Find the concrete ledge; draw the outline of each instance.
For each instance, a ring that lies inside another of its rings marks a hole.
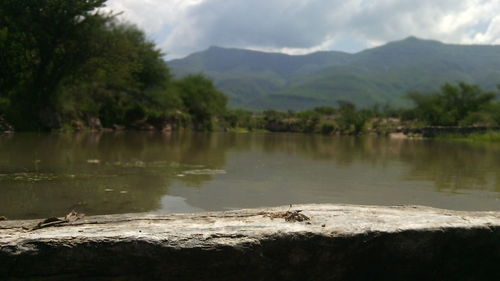
[[[392,207],[331,205],[303,205],[299,206],[207,213],[166,215],[138,214],[90,217],[71,222],[35,229],[39,221],[0,221],[0,280],[302,280],[478,280],[500,280],[500,212],[485,212],[477,213],[449,211],[423,207],[404,206]]]

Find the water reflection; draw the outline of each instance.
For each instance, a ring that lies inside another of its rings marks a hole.
[[[500,180],[500,147],[492,145],[476,145],[452,142],[391,140],[387,138],[365,138],[308,136],[296,134],[215,134],[179,133],[173,134],[123,132],[117,133],[64,135],[46,134],[17,134],[0,136],[0,214],[12,218],[32,218],[62,215],[74,209],[89,214],[100,214],[155,211],[164,212],[215,210],[297,203],[344,203],[389,205],[398,204],[418,204],[446,208],[469,210],[499,209]]]
[[[180,177],[184,172],[202,168],[210,170],[222,168],[225,163],[224,141],[211,135],[198,135],[194,137],[190,135],[171,135],[148,133],[121,133],[116,134],[52,135],[19,134],[0,137],[0,212],[11,218],[30,218],[44,216],[59,216],[73,209],[90,214],[101,214],[151,211],[161,207],[161,199],[165,195],[172,180],[182,180],[190,186],[201,186],[212,178],[210,174]]]
[[[350,168],[354,162],[362,162],[373,167],[383,167],[394,161],[400,161],[408,164],[410,170],[402,177],[407,180],[423,180],[435,182],[436,191],[447,191],[458,192],[466,190],[488,190],[500,192],[500,145],[447,141],[425,140],[393,140],[388,138],[374,137],[359,138],[347,137],[336,137],[336,138],[317,136],[304,137],[299,135],[289,135],[285,137],[276,135],[274,140],[265,143],[264,150],[269,153],[283,152],[289,154],[300,153],[302,157],[318,160],[332,161],[339,167]]]
[[[500,147],[496,145],[475,144],[456,142],[448,142],[428,141],[418,143],[408,147],[401,151],[400,156],[402,160],[411,164],[411,171],[407,178],[410,179],[424,179],[434,182],[435,189],[439,191],[462,192],[477,190],[487,190],[500,192],[500,168]]]

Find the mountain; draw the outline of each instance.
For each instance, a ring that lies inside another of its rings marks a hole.
[[[461,81],[478,84],[487,89],[495,89],[500,82],[500,46],[464,45],[443,44],[437,41],[419,39],[414,37],[409,38],[353,54],[334,51],[313,53],[308,55],[293,56],[277,53],[269,53],[238,49],[212,47],[205,51],[190,55],[185,58],[170,61],[169,65],[177,77],[193,74],[202,73],[214,80],[217,87],[229,96],[230,106],[252,109],[302,109],[325,105],[335,105],[339,100],[352,102],[360,106],[368,106],[378,103],[390,103],[396,106],[403,106],[409,103],[404,97],[409,91],[432,91],[438,89],[443,83]]]

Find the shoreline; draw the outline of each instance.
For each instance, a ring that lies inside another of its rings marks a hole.
[[[397,140],[419,140],[423,139],[432,140],[447,140],[471,142],[493,143],[500,142],[500,127],[477,127],[472,126],[468,127],[452,126],[448,127],[438,126],[434,126],[419,128],[399,128],[390,131],[382,132],[372,130],[359,134],[346,134],[339,132],[335,132],[328,134],[324,134],[317,132],[307,133],[295,131],[276,131],[260,129],[251,130],[244,128],[218,128],[212,131],[200,130],[193,128],[188,128],[172,126],[167,126],[161,129],[153,126],[146,126],[142,128],[136,128],[121,126],[115,126],[112,128],[101,128],[97,129],[87,128],[75,130],[30,131],[0,130],[0,135],[9,135],[19,133],[36,133],[59,134],[96,134],[111,133],[134,132],[147,132],[169,134],[183,132],[216,133],[250,134],[253,133],[278,133],[293,134],[316,135],[332,137],[339,136],[361,137],[366,136],[373,136],[386,137]]]

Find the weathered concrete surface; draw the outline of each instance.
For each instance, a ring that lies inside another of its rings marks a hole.
[[[287,221],[276,214],[288,211],[290,207],[193,214],[167,215],[141,214],[91,217],[55,226],[32,230],[39,221],[12,221],[0,222],[0,280],[302,280],[441,280],[500,280],[500,212],[471,213],[448,211],[422,207],[385,207],[334,205],[304,205],[292,207],[291,211],[300,209],[311,220],[299,222]]]

